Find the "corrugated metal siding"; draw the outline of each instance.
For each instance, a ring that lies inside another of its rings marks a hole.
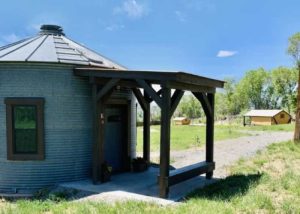
[[[0,190],[25,189],[39,188],[61,182],[78,180],[88,178],[91,172],[92,150],[92,139],[91,88],[87,80],[73,75],[72,66],[43,65],[23,64],[16,65],[8,64],[1,64],[0,67]],[[45,152],[46,158],[42,161],[8,161],[6,149],[6,114],[4,100],[5,97],[45,97]],[[132,94],[127,91],[121,91],[114,94],[114,97],[125,97],[131,100]],[[135,137],[130,141],[135,145]]]

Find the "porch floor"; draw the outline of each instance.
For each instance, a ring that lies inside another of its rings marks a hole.
[[[59,186],[67,188],[72,188],[84,191],[91,192],[91,195],[79,200],[92,200],[99,201],[112,202],[128,200],[135,200],[152,202],[162,204],[162,205],[167,204],[173,203],[183,198],[190,192],[196,189],[215,182],[214,178],[210,180],[205,179],[205,176],[198,176],[178,184],[170,187],[169,199],[162,199],[158,197],[158,189],[157,176],[159,173],[159,168],[154,167],[150,167],[147,171],[139,173],[133,173],[131,172],[118,174],[111,177],[111,181],[109,182],[97,185],[93,185],[92,180],[85,180],[74,182],[64,183]]]

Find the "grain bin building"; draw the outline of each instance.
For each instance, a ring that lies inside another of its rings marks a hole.
[[[213,157],[214,125],[214,96],[217,87],[222,88],[225,82],[182,72],[175,72],[130,70],[77,43],[66,37],[61,27],[54,25],[43,25],[38,35],[0,48],[0,192],[27,192],[47,186],[63,182],[87,179],[91,179],[96,186],[103,182],[108,168],[118,173],[130,170],[132,158],[136,156],[136,99],[144,111],[143,158],[146,162],[150,163],[150,114],[151,102],[155,102],[161,109],[161,122],[159,179],[159,196],[168,197],[169,187],[192,177],[205,173],[208,179],[212,178],[215,165]],[[187,167],[170,172],[170,120],[185,91],[190,91],[201,104],[206,116],[207,123],[206,130],[206,157],[204,161]],[[154,89],[153,84],[159,85],[159,90]]]
[[[44,25],[38,35],[0,48],[0,190],[4,191],[34,189],[60,182],[84,179],[90,176],[92,165],[93,128],[92,109],[92,86],[86,78],[74,76],[73,71],[75,67],[85,66],[114,69],[125,69],[124,67],[115,63],[66,37],[60,27]],[[108,127],[105,132],[105,136],[107,144],[105,149],[106,153],[105,159],[117,171],[127,170],[130,159],[135,156],[135,128],[135,98],[129,89],[117,88],[107,103],[105,110],[105,119]]]
[[[246,118],[249,118],[250,120],[248,124],[249,125],[271,125],[282,124],[286,124],[290,123],[292,118],[290,114],[283,110],[251,110],[244,115],[244,126],[247,125]]]

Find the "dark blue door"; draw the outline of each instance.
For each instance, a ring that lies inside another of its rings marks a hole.
[[[126,155],[127,141],[127,112],[125,107],[121,105],[119,106],[110,106],[106,108],[105,113],[105,121],[104,156],[104,160],[109,164],[107,165],[112,166],[113,172],[123,171],[125,166],[124,159]]]

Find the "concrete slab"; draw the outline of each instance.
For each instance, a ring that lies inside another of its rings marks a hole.
[[[157,176],[159,172],[159,168],[151,167],[146,171],[141,173],[124,173],[116,175],[113,175],[110,182],[105,183],[97,185],[94,185],[91,180],[86,180],[75,182],[64,183],[59,186],[67,188],[72,188],[93,193],[94,194],[79,200],[92,200],[112,202],[128,200],[136,200],[157,203],[162,205],[166,205],[174,203],[185,197],[188,193],[196,189],[212,183],[216,181],[216,179],[207,180],[204,176],[199,176],[188,180],[179,184],[175,185],[170,188],[170,193],[168,199],[162,199],[158,197],[158,189]]]

